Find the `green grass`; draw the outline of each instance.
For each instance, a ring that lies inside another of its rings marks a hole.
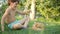
[[[0,34],[60,34],[60,25],[52,23],[44,23],[45,25],[45,30],[43,31],[35,31],[31,29],[32,25],[33,25],[33,21],[32,20],[29,24],[29,28],[27,29],[15,30],[10,30],[7,26],[6,24],[5,27],[5,31],[4,32],[0,32]],[[49,25],[46,25],[47,24]]]

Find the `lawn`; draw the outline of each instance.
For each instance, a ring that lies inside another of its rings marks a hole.
[[[60,34],[60,24],[52,23],[44,23],[45,27],[45,30],[43,31],[35,31],[31,29],[32,26],[34,21],[30,21],[29,24],[29,28],[27,29],[16,30],[12,30],[8,29],[8,28],[5,24],[5,31],[3,32],[2,33],[0,29],[0,34]]]

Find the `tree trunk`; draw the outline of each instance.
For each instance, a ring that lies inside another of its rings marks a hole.
[[[33,20],[34,20],[35,16],[35,0],[32,0],[31,7],[30,19]]]

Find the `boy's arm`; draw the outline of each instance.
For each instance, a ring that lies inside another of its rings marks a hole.
[[[30,13],[30,10],[22,11],[18,11],[17,9],[17,13],[19,13],[23,15]]]
[[[5,19],[7,16],[9,12],[7,9],[2,17],[1,22],[1,28],[3,32],[4,30],[4,23]]]

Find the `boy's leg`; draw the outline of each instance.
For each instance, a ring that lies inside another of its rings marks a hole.
[[[29,22],[29,17],[25,18],[20,21],[20,24],[14,24],[13,29],[26,28],[28,26],[28,22]],[[24,24],[23,23],[24,23]],[[23,25],[22,25],[23,24]]]
[[[19,24],[14,24],[13,27],[13,29],[19,29],[23,27],[23,25]]]
[[[20,24],[24,24],[29,18],[30,17],[27,17],[25,18],[21,20],[20,19]]]
[[[27,28],[29,21],[30,20],[29,17],[28,17],[25,22],[23,28]]]

